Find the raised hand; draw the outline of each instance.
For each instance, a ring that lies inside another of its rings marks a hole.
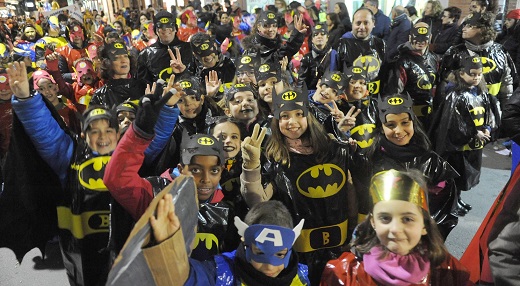
[[[307,32],[307,28],[308,28],[303,22],[303,16],[294,15],[294,25],[295,29],[299,31],[300,33],[304,34]]]
[[[222,83],[218,77],[218,75],[217,71],[213,70],[209,72],[209,76],[210,77],[206,76],[205,77],[206,90],[207,96],[212,97],[216,95]]]
[[[159,202],[156,209],[156,216],[150,216],[150,222],[152,229],[156,242],[160,243],[172,236],[176,232],[180,229],[180,222],[178,218],[175,213],[175,208],[173,202],[173,198],[171,194],[166,194]]]
[[[355,106],[352,106],[345,116],[341,118],[338,124],[338,128],[343,132],[347,132],[348,131],[355,126],[356,121],[356,117],[358,116],[361,111],[361,109],[356,110]],[[334,102],[335,108],[337,108],[337,106]]]
[[[179,48],[175,48],[175,56],[171,49],[168,49],[168,53],[169,53],[171,59],[170,62],[170,68],[171,66],[173,72],[178,74],[183,72],[186,68],[187,67],[183,64]]]
[[[12,91],[15,96],[20,99],[29,98],[30,94],[29,84],[27,74],[26,67],[24,62],[12,62],[7,69],[7,73],[9,76],[9,83]]]
[[[281,61],[280,60],[281,69],[282,73],[286,71],[287,69],[288,64],[289,60],[288,62],[288,57],[286,56],[285,55]]]
[[[52,50],[47,49],[45,53],[45,57],[47,68],[50,71],[59,71],[59,65],[58,61],[60,54],[56,52],[50,51]]]
[[[140,135],[146,135],[150,136],[154,134],[154,128],[159,116],[160,111],[163,106],[173,97],[173,95],[178,93],[176,89],[171,89],[162,96],[158,94],[157,84],[153,83],[152,87],[148,84],[145,90],[146,94],[141,100],[141,104],[137,112],[135,121],[134,122],[135,126],[146,133]]]
[[[170,106],[174,106],[180,99],[184,93],[180,84],[175,82],[175,76],[176,75],[172,74],[169,80],[167,85],[164,89],[163,92],[162,97],[170,97],[166,103],[166,105]],[[168,94],[171,93],[172,95]]]
[[[253,131],[251,136],[244,139],[241,145],[242,154],[243,160],[243,167],[246,169],[253,169],[257,168],[260,164],[261,146],[265,136],[267,130],[264,126],[260,131],[260,124],[255,124]]]

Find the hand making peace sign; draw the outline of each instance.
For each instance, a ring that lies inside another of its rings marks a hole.
[[[173,73],[174,73],[178,74],[183,72],[186,68],[187,67],[183,64],[179,48],[175,48],[175,51],[176,55],[174,55],[173,51],[169,48],[168,47],[168,52],[170,56],[171,60],[170,61],[170,66],[172,69]]]
[[[243,161],[243,167],[246,169],[253,169],[257,168],[260,164],[261,146],[265,136],[267,129],[263,126],[260,132],[260,124],[255,124],[251,137],[246,137],[241,144]]]
[[[335,101],[332,101],[333,105],[333,107],[328,106],[330,105],[325,105],[330,111],[335,120],[338,124],[338,128],[343,132],[347,132],[348,131],[353,127],[355,126],[357,114],[358,116],[362,109],[358,109],[356,112],[356,107],[352,106],[345,116],[341,109],[340,111]]]

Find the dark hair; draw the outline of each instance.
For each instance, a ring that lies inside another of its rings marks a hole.
[[[432,151],[432,146],[431,142],[424,129],[421,123],[414,112],[410,115],[410,119],[413,123],[414,134],[410,141],[410,144],[419,145],[423,150]],[[376,125],[378,125],[374,131],[375,135],[372,145],[368,148],[367,153],[367,158],[372,159],[375,153],[378,152],[381,146],[381,140],[386,140],[383,130],[382,124],[384,123],[378,121]]]
[[[341,2],[337,2],[336,4],[340,9],[340,13],[339,11],[338,15],[341,19],[346,18],[350,18],[348,10],[345,4],[346,3]]]
[[[463,80],[460,74],[462,73],[466,73],[463,67],[461,68],[456,70],[452,72],[448,78],[449,81],[454,83],[455,85],[450,91],[461,92],[466,90],[471,86]],[[480,94],[488,91],[484,77],[483,75],[482,78],[480,82],[477,86],[477,93]]]
[[[57,17],[59,22],[64,21],[68,21],[68,17],[64,14],[59,14]]]
[[[343,24],[341,23],[339,18],[338,14],[332,12],[327,14],[327,16],[329,16],[329,18],[334,26],[334,28],[336,28]]]
[[[417,11],[415,7],[413,6],[407,6],[404,8],[406,8],[410,17],[413,16],[418,16],[417,13]]]
[[[222,117],[217,117],[217,118],[213,124],[211,126],[209,133],[211,135],[213,135],[214,130],[217,125],[224,123],[231,123],[235,125],[236,125],[239,130],[240,134],[240,140],[242,140],[244,139],[242,133],[241,127],[241,123],[236,119],[232,117],[224,116],[220,116]],[[215,135],[214,137],[218,139],[217,135],[216,137]]]
[[[205,42],[206,41],[211,41],[211,36],[205,33],[199,32],[198,32],[192,36],[190,40],[191,45],[194,46],[198,46]]]
[[[479,6],[486,8],[485,11],[488,12],[494,12],[496,8],[495,1],[491,0],[471,0],[472,3],[473,1],[477,2]]]
[[[25,29],[28,28],[32,28],[36,31],[35,36],[34,43],[42,37],[38,31],[33,24],[29,23],[26,23],[21,30],[22,35],[21,36],[21,40],[27,40],[27,38],[25,34]]]
[[[292,217],[289,211],[285,205],[279,201],[273,200],[261,202],[253,206],[249,211],[245,217],[244,222],[249,225],[258,224],[276,225],[292,229],[294,224],[293,225]]]
[[[486,23],[487,24],[482,27],[480,27],[481,31],[481,35],[482,43],[486,43],[491,41],[495,39],[496,37],[496,32],[494,28],[495,15],[491,12],[488,12],[486,9],[486,12],[482,13],[482,18],[485,19]]]
[[[372,17],[372,18],[375,23],[376,19],[375,21],[375,15],[369,8],[363,7],[358,8],[355,12],[354,12],[352,20],[354,20],[356,14],[361,11],[365,11],[369,12]]]
[[[449,13],[451,18],[454,18],[454,22],[457,23],[459,20],[462,12],[460,8],[453,6],[451,6],[446,8],[442,11],[445,11]]]
[[[113,77],[115,73],[113,69],[112,62],[112,60],[105,55],[105,46],[103,46],[98,49],[98,51],[97,55],[101,62],[101,67],[100,65],[101,73],[101,78],[105,80],[109,80],[114,78]],[[129,53],[130,65],[131,69],[130,70],[130,75],[131,73],[132,75],[135,70],[137,61],[136,60],[134,56],[133,57],[131,53]],[[124,41],[120,39],[118,39],[114,42],[118,42],[124,44],[122,45],[126,45]]]
[[[331,140],[324,128],[310,111],[309,112],[306,118],[308,123],[307,130],[302,134],[302,138],[308,139],[310,146],[313,146],[313,154],[318,162],[323,162],[328,156],[331,149],[327,147],[331,144]],[[267,143],[265,153],[267,158],[273,161],[279,162],[283,165],[286,165],[290,167],[290,158],[289,149],[283,135],[280,130],[279,123],[279,119],[273,118],[271,124],[271,130],[272,134]]]

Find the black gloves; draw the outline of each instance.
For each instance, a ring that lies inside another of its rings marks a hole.
[[[163,88],[162,84],[158,84],[153,94],[146,94],[142,99],[136,115],[136,118],[134,122],[134,126],[139,134],[148,139],[154,137],[154,128],[159,116],[161,109],[165,104],[178,90],[172,89],[163,96],[160,95],[163,93]]]

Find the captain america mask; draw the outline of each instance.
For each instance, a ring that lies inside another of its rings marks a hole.
[[[301,220],[299,224],[293,229],[288,228],[275,225],[270,225],[256,224],[249,226],[243,222],[237,217],[235,217],[235,225],[237,228],[239,233],[244,239],[244,244],[246,247],[246,260],[250,263],[253,261],[260,263],[270,264],[274,266],[278,266],[283,264],[286,269],[288,267],[292,251],[292,247],[300,233],[305,220]],[[284,258],[277,256],[277,253],[286,249],[288,250]],[[253,253],[252,247],[253,243],[259,251],[259,254]]]

